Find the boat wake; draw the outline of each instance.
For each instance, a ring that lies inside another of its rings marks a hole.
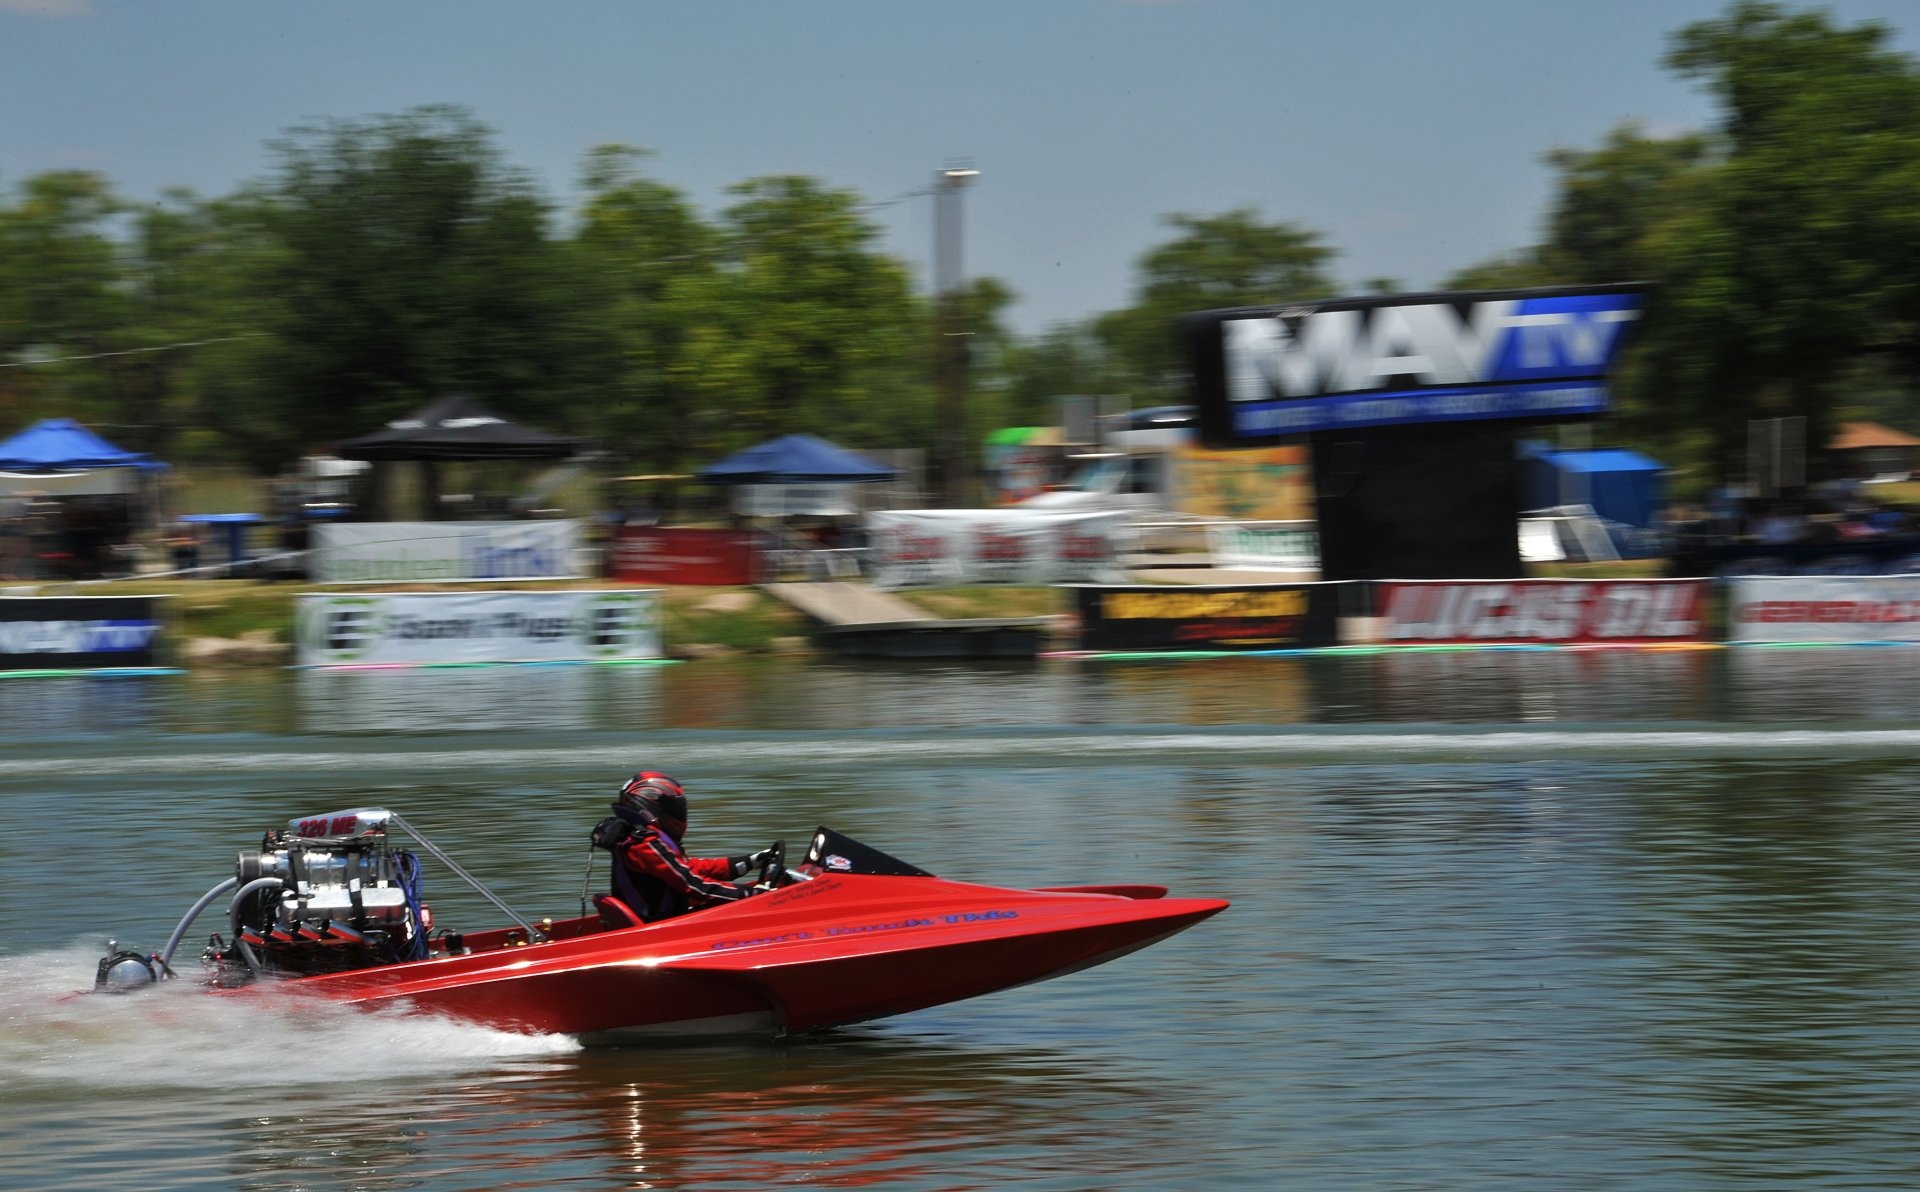
[[[1518,729],[1439,728],[1429,725],[1390,729],[1170,730],[1155,725],[1096,732],[949,732],[938,735],[840,735],[757,733],[752,740],[696,735],[656,738],[654,750],[673,757],[675,766],[716,774],[839,768],[863,764],[950,762],[984,767],[1138,756],[1160,758],[1188,754],[1210,757],[1339,762],[1468,758],[1761,756],[1910,755],[1920,749],[1920,730],[1908,727],[1832,728],[1754,724],[1746,727],[1678,726],[1657,729],[1563,725]],[[603,773],[631,767],[632,745],[536,747],[386,749],[373,754],[357,748],[250,751],[191,750],[80,757],[13,758],[0,762],[0,781],[189,774],[197,777],[281,774],[291,769],[347,777],[373,769],[388,779],[414,771],[439,777],[481,765],[493,770]]]
[[[0,1078],[11,1100],[26,1089],[150,1092],[156,1089],[258,1085],[264,1078],[283,1088],[367,1080],[372,1065],[382,1077],[430,1076],[463,1072],[576,1051],[579,1045],[567,1037],[518,1034],[395,1009],[369,1010],[284,997],[209,997],[194,980],[170,982],[121,996],[78,994],[100,954],[96,944],[74,946],[0,958]]]

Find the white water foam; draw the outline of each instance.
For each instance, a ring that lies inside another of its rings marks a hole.
[[[1400,759],[1674,756],[1829,756],[1836,752],[1908,755],[1920,749],[1920,729],[1805,729],[1757,725],[1733,729],[1560,729],[1517,731],[1415,731],[1141,732],[1086,734],[948,734],[935,737],[789,737],[772,734],[752,740],[676,740],[655,745],[678,766],[698,766],[711,774],[813,766],[835,768],[901,760],[917,765],[940,760],[986,764],[1194,753],[1217,757],[1264,757],[1372,763],[1384,755]],[[462,772],[479,762],[490,768],[566,771],[630,769],[632,746],[626,745],[362,752],[359,748],[255,752],[195,752],[0,761],[0,778],[135,776],[159,774],[278,774],[296,766],[308,772]]]
[[[180,980],[116,995],[80,993],[91,985],[100,950],[85,944],[0,959],[0,1086],[16,1094],[25,1086],[106,1091],[245,1086],[269,1078],[281,1086],[366,1080],[371,1071],[385,1077],[447,1074],[576,1051],[579,1044],[567,1037],[518,1034],[395,1009],[369,1010],[276,995],[214,996],[202,988],[189,970]]]

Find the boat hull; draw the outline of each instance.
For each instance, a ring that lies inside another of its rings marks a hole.
[[[304,994],[359,1004],[406,1004],[414,1009],[511,1030],[575,1035],[592,1044],[658,1036],[783,1033],[814,1030],[899,1014],[1077,971],[1152,944],[1227,908],[1223,900],[1165,898],[1161,888],[1141,886],[1016,890],[932,878],[830,873],[780,890],[652,925],[607,929],[591,918],[554,925],[552,941],[518,944],[512,931],[469,937],[472,953],[275,983]]]

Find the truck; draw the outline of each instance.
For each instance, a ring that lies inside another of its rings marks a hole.
[[[1308,452],[1303,445],[1219,450],[1204,449],[1196,439],[1192,406],[1146,408],[1107,419],[1099,449],[1073,457],[1078,464],[1066,483],[1021,502],[1023,507],[1057,510],[1124,510],[1137,514],[1136,520],[1311,521],[1314,517]]]

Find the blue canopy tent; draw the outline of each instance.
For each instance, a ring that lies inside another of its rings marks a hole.
[[[791,433],[742,450],[696,472],[696,480],[734,488],[734,511],[747,517],[773,519],[789,526],[792,517],[827,519],[800,538],[787,531],[776,531],[777,540],[800,550],[783,549],[771,562],[774,574],[797,566],[822,578],[836,574],[832,566],[837,560],[857,572],[857,556],[847,546],[859,540],[833,527],[858,514],[859,502],[852,494],[852,485],[895,480],[899,471],[815,437]]]
[[[78,422],[62,418],[42,420],[0,443],[0,471],[26,473],[74,472],[104,468],[131,467],[147,470],[166,468],[147,453],[126,451],[105,440]]]
[[[72,419],[45,419],[0,442],[0,497],[9,498],[9,518],[1,572],[73,579],[94,577],[129,566],[137,553],[132,540],[139,525],[152,517],[157,497],[154,485],[143,482],[147,476],[166,467],[147,453],[123,450]]]
[[[880,482],[897,478],[897,470],[877,463],[818,438],[803,434],[789,434],[742,450],[696,472],[696,478],[714,484],[790,484]]]

